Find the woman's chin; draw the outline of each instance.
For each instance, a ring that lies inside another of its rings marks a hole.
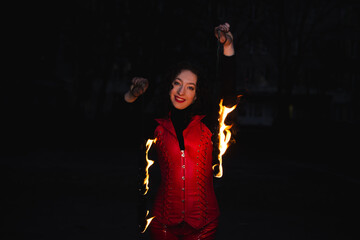
[[[175,102],[176,103],[172,103],[173,107],[179,110],[183,110],[187,108],[188,106],[188,105],[183,103],[179,103]]]

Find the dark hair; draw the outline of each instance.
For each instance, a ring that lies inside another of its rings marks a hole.
[[[169,97],[169,93],[172,87],[172,84],[176,77],[184,70],[189,70],[197,76],[196,93],[196,99],[194,103],[189,106],[191,113],[191,115],[206,115],[208,111],[208,107],[210,98],[209,89],[210,82],[207,82],[206,74],[203,68],[197,63],[193,61],[182,61],[172,66],[165,76],[161,85],[161,99],[159,98],[158,106],[160,111],[160,115],[166,116],[169,112],[171,108],[172,104]]]

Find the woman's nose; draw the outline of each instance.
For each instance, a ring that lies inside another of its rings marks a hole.
[[[180,86],[178,89],[178,93],[179,95],[183,95],[184,94],[184,90],[183,86]]]

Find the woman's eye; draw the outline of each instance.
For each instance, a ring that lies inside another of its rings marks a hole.
[[[193,91],[194,90],[196,89],[192,86],[189,86],[188,89]]]
[[[175,82],[174,80],[173,85],[180,85],[180,82],[176,81]]]

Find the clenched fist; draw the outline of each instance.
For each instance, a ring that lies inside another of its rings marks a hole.
[[[125,92],[124,98],[126,102],[131,103],[135,101],[139,96],[145,93],[149,85],[149,83],[147,79],[142,77],[134,77],[131,82],[130,90],[126,93]]]

